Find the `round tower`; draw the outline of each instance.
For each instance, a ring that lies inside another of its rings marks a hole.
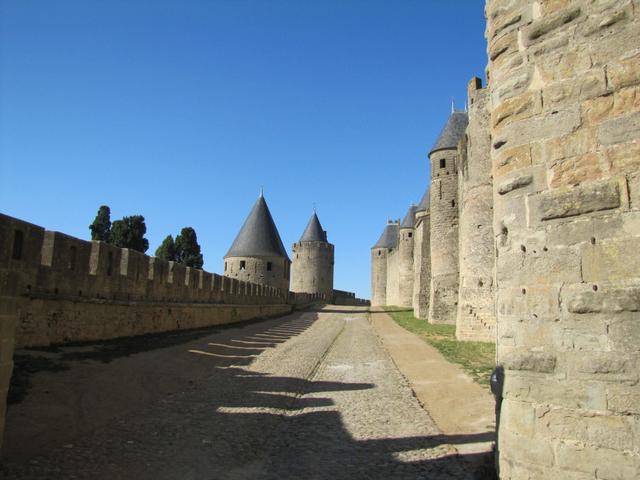
[[[464,134],[468,123],[467,113],[453,111],[429,154],[431,167],[430,210],[430,239],[431,277],[429,315],[429,322],[455,324],[456,319],[458,296],[458,186],[457,145]]]
[[[287,292],[289,287],[290,271],[290,261],[263,195],[262,192],[224,258],[224,276],[235,278],[242,281],[271,286]]]
[[[414,275],[414,237],[415,215],[418,207],[415,205],[411,205],[408,210],[399,228],[398,241],[398,275],[399,279],[398,290],[398,305],[405,307],[412,307]]]
[[[431,270],[430,247],[430,199],[428,187],[417,207],[415,217],[414,233],[413,268],[414,272],[413,289],[413,308],[415,317],[421,319],[427,319],[429,312]]]
[[[397,246],[397,237],[398,225],[396,222],[389,220],[381,236],[371,250],[371,279],[372,283],[371,292],[371,306],[382,306],[387,305],[388,261],[389,252]]]
[[[321,226],[314,208],[312,216],[298,242],[293,244],[291,286],[291,291],[296,292],[320,294],[326,295],[326,298],[331,298],[333,291],[334,253],[334,245],[328,242],[326,233]]]

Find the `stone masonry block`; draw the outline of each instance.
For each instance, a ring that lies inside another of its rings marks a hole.
[[[582,442],[565,440],[560,442],[556,448],[556,455],[558,466],[563,469],[576,470],[591,474],[594,478],[612,480],[616,479],[623,480],[638,478],[637,475],[640,470],[640,456],[614,449],[615,448],[604,448],[586,445]]]
[[[640,112],[636,112],[629,115],[612,119],[605,122],[600,125],[597,130],[597,139],[600,144],[606,145],[610,145],[628,142],[637,141],[640,137]]]
[[[560,10],[554,14],[546,15],[534,21],[529,25],[523,29],[523,42],[525,46],[528,46],[544,36],[549,34],[561,28],[566,28],[566,25],[577,19],[581,14],[580,6],[572,5],[570,7]]]
[[[556,364],[556,358],[554,355],[540,352],[518,351],[514,351],[502,359],[503,367],[508,370],[527,371],[542,373],[551,373],[555,370]]]
[[[567,362],[569,370],[569,375],[577,380],[586,378],[608,382],[624,382],[629,381],[634,382],[638,381],[640,373],[638,370],[638,354],[634,355],[622,352],[610,352],[576,351],[567,353]]]
[[[612,87],[617,90],[621,88],[640,84],[640,68],[637,67],[640,63],[640,53],[634,52],[619,60],[609,63],[607,70],[608,79]]]
[[[574,188],[566,188],[548,191],[529,197],[530,220],[531,224],[542,221],[560,218],[571,217],[593,212],[617,208],[621,205],[619,180],[611,179],[584,184]]]
[[[582,246],[582,268],[584,281],[591,282],[597,282],[601,281],[614,282],[622,280],[640,279],[640,255],[635,254],[640,250],[640,236],[635,237],[603,240],[594,245],[590,244]],[[621,292],[616,293],[616,299],[621,301],[624,296],[632,295],[632,292]],[[612,298],[610,302],[616,300]]]
[[[616,385],[597,381],[570,380],[545,377],[545,382],[533,381],[526,372],[516,372],[506,377],[503,393],[506,397],[521,401],[542,404],[549,404],[558,407],[573,409],[607,410],[607,386]]]
[[[568,310],[572,313],[576,313],[580,314],[605,312],[610,313],[617,313],[625,311],[630,312],[636,312],[640,311],[640,286],[622,288],[616,287],[604,289],[602,288],[598,291],[587,291],[576,294],[569,301]]]
[[[640,415],[640,384],[633,384],[635,385],[623,384],[611,384],[607,386],[607,409],[613,412],[629,415]]]
[[[551,466],[555,463],[554,456],[554,452],[551,444],[547,439],[515,434],[503,427],[504,424],[501,424],[499,435],[500,449],[501,455],[503,455],[508,459],[513,461],[544,466]],[[526,444],[526,448],[521,447]]]

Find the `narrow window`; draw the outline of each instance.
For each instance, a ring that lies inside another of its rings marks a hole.
[[[69,263],[68,267],[70,271],[75,269],[76,259],[76,246],[71,246],[69,252]]]
[[[378,256],[380,256],[381,255],[381,251],[379,250],[378,252]]]
[[[12,254],[12,259],[16,260],[20,260],[22,258],[22,254],[23,246],[24,236],[23,232],[19,230],[15,230],[14,234],[14,238]]]
[[[224,270],[227,271],[227,262],[225,262],[224,265]]]
[[[272,262],[267,262],[267,271],[272,271]]]
[[[107,259],[107,276],[109,276],[112,274],[113,264],[113,252],[108,252]]]
[[[440,167],[441,169],[446,168],[446,159],[440,159]]]
[[[412,238],[412,232],[409,232],[408,234],[408,238]]]
[[[246,266],[246,261],[242,260],[240,262],[240,271],[245,270]]]
[[[455,207],[455,200],[451,200],[451,206],[454,207]]]

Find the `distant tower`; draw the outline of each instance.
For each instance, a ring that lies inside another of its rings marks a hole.
[[[399,293],[398,306],[411,307],[412,305],[414,274],[414,235],[415,217],[418,207],[415,205],[411,205],[408,210],[399,228],[398,243],[398,272],[399,283],[398,285]]]
[[[372,282],[371,295],[371,305],[376,306],[387,305],[387,258],[390,250],[394,249],[397,245],[398,223],[393,221],[389,221],[378,241],[371,249],[371,266],[372,270],[371,275]]]
[[[413,287],[413,303],[414,317],[427,320],[429,312],[429,305],[431,273],[430,242],[430,196],[428,187],[417,207],[415,215],[413,261],[414,274]]]
[[[446,323],[455,324],[456,320],[458,297],[458,182],[457,145],[464,135],[468,122],[467,113],[453,111],[429,154],[431,166],[430,213],[431,283],[430,290],[429,321],[433,323]]]
[[[288,292],[290,273],[290,261],[263,195],[262,192],[224,258],[224,275],[238,280],[275,287]]]
[[[293,244],[293,256],[291,286],[291,291],[296,292],[325,294],[329,299],[333,293],[334,251],[334,245],[328,242],[326,233],[321,226],[315,209],[299,241]]]

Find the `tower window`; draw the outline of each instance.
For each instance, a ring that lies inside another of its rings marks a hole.
[[[408,232],[408,238],[412,238],[412,232]]]
[[[272,271],[272,262],[267,262],[267,271]]]
[[[22,258],[22,254],[23,246],[24,236],[23,232],[19,230],[15,230],[14,235],[14,239],[12,253],[12,259],[16,260],[20,260]]]
[[[246,261],[242,260],[240,262],[240,271],[245,270],[246,266]]]
[[[446,168],[446,159],[440,159],[440,167],[441,169]]]
[[[451,206],[454,207],[455,207],[455,200],[451,200]]]
[[[224,265],[224,270],[227,271],[227,262],[225,262]]]

